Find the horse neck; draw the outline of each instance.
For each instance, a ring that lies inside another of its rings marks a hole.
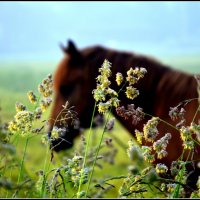
[[[123,66],[122,64],[122,60],[120,64],[120,58],[111,60],[112,66],[112,72],[113,74],[111,80],[112,84],[112,88],[116,91],[119,91],[120,88],[117,85],[115,79],[115,74],[118,72],[122,73],[122,74],[125,80],[127,76],[127,72],[132,66],[133,70],[136,67],[142,67],[146,68],[147,72],[143,78],[138,81],[139,82],[134,85],[139,92],[139,96],[135,98],[137,99],[132,100],[128,99],[127,98],[125,94],[126,86],[128,86],[128,82],[121,92],[119,96],[119,97],[121,101],[121,105],[134,104],[135,104],[136,107],[140,107],[144,109],[144,111],[152,115],[155,114],[154,111],[154,103],[157,95],[156,93],[158,84],[168,71],[172,70],[171,69],[166,67],[163,65],[148,58],[132,54],[134,55],[130,56],[129,55],[129,60],[124,61]]]
[[[135,108],[139,107],[143,109],[144,112],[154,116],[156,115],[155,110],[155,103],[157,97],[158,99],[157,95],[156,97],[157,87],[159,83],[167,71],[171,70],[170,69],[166,67],[159,65],[159,63],[155,62],[139,56],[134,56],[134,55],[128,59],[125,63],[125,60],[122,66],[122,60],[120,64],[120,59],[110,59],[112,64],[112,74],[113,74],[111,79],[112,87],[115,91],[119,91],[120,88],[117,85],[115,81],[115,74],[118,72],[122,73],[124,78],[125,79],[127,75],[127,71],[132,67],[133,69],[136,67],[143,67],[147,69],[147,73],[145,74],[144,78],[140,79],[136,85],[135,83],[135,87],[139,92],[139,96],[137,97],[133,100],[128,99],[125,94],[127,84],[120,93],[119,96],[120,101],[120,105],[125,107],[129,104],[134,104]],[[125,128],[132,132],[133,128],[133,125],[131,120],[125,120],[117,115],[115,110],[114,109],[113,113],[116,118],[123,124]],[[143,123],[141,123],[134,127],[140,129],[143,127]]]

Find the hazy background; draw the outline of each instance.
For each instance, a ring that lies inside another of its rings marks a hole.
[[[9,119],[15,111],[14,104],[20,98],[25,98],[27,90],[33,90],[37,91],[37,84],[49,73],[53,73],[63,55],[59,45],[61,43],[66,44],[67,39],[72,39],[79,48],[97,44],[121,50],[132,51],[142,54],[152,56],[165,63],[175,68],[192,73],[200,73],[200,28],[199,24],[200,14],[200,2],[175,2],[171,1],[151,2],[122,1],[82,2],[67,1],[65,2],[41,2],[37,1],[27,2],[22,1],[10,2],[0,2],[0,105],[2,107],[5,119]]]
[[[26,61],[24,60],[58,61],[62,55],[59,46],[60,42],[65,43],[68,38],[72,39],[80,48],[96,44],[100,44],[109,47],[139,52],[161,58],[172,56],[180,57],[181,56],[195,56],[199,55],[200,49],[200,39],[199,41],[200,29],[199,23],[200,15],[200,2],[175,2],[171,1],[157,2],[140,2],[134,1],[120,2],[71,2],[22,2],[0,2],[0,61]]]
[[[175,68],[192,73],[200,73],[200,2],[146,2],[139,2],[132,1],[122,2],[71,2],[1,2],[0,3],[0,109],[0,120],[7,122],[13,119],[15,112],[15,103],[20,102],[29,107],[26,93],[32,89],[36,94],[38,85],[48,73],[53,73],[63,55],[59,47],[60,42],[66,44],[67,39],[72,39],[76,44],[80,48],[98,44],[108,47],[115,48],[121,50],[132,51],[155,57],[159,60]],[[44,156],[47,150],[41,145],[41,135],[39,135],[29,142],[26,158],[26,169],[33,174],[44,165]],[[127,174],[127,168],[128,164],[133,164],[128,157],[126,151],[118,146],[118,152],[115,166],[106,165],[105,169],[97,171],[101,176],[106,174],[111,175]],[[122,137],[123,143],[127,145],[129,139],[133,137],[117,122],[113,133],[117,139]],[[20,138],[17,148],[19,159],[23,154],[24,145],[25,140]],[[99,131],[96,139],[92,140],[98,142],[101,135]],[[113,187],[114,195],[117,195],[117,190]],[[45,114],[47,120],[49,117],[49,111]],[[55,170],[59,163],[55,162]],[[80,146],[77,142],[75,149]]]

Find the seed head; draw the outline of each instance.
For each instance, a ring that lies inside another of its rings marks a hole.
[[[123,81],[123,75],[122,74],[118,72],[116,75],[116,81],[118,86],[120,86]]]
[[[30,91],[27,93],[29,101],[34,104],[37,102],[37,98],[36,95],[32,92],[34,91]]]
[[[168,170],[167,166],[163,164],[160,163],[156,165],[156,172],[159,174],[165,174]]]
[[[139,91],[133,87],[132,86],[128,86],[127,88],[126,86],[126,92],[125,93],[127,97],[127,98],[132,99],[136,98],[139,94]]]

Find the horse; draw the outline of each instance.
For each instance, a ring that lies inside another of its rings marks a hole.
[[[98,69],[100,68],[104,60],[107,59],[112,65],[112,75],[110,79],[112,88],[116,91],[119,89],[115,81],[115,73],[120,72],[125,78],[127,72],[130,68],[141,67],[145,68],[147,72],[144,77],[136,85],[136,87],[139,91],[139,96],[133,100],[127,99],[123,93],[119,93],[120,105],[134,104],[136,106],[142,108],[144,112],[149,114],[149,115],[158,117],[170,124],[176,126],[177,122],[173,121],[169,115],[169,109],[188,99],[194,99],[185,106],[185,125],[189,126],[195,114],[198,107],[198,101],[197,82],[193,75],[185,72],[176,70],[152,57],[139,54],[134,52],[122,51],[104,47],[99,45],[87,47],[79,50],[70,39],[67,46],[60,45],[64,53],[64,57],[58,65],[54,74],[54,85],[55,97],[50,118],[55,119],[62,109],[66,101],[68,101],[70,105],[74,107],[80,122],[80,127],[89,128],[95,102],[93,96],[92,92],[96,87],[96,78],[99,73]],[[171,133],[171,138],[167,147],[168,156],[161,159],[156,159],[154,163],[163,163],[170,167],[172,161],[176,160],[181,156],[183,149],[182,141],[180,137],[180,133],[172,127],[168,126],[164,123],[160,122],[158,126],[159,134],[158,139],[164,136],[167,132]],[[74,138],[80,134],[80,130],[68,125],[68,131],[63,137],[65,141],[58,140],[53,142],[53,150],[58,151],[72,147]],[[142,131],[144,123],[146,123],[147,119],[142,120],[141,122],[133,126],[131,119],[127,120],[117,115],[116,110],[111,111],[115,117],[130,133],[134,138],[135,136],[134,130],[136,129]],[[193,159],[200,159],[200,149],[196,147]],[[54,121],[50,120],[49,132],[51,132],[53,125],[60,125]],[[199,114],[196,115],[195,122],[198,123]],[[187,159],[187,153],[183,159]],[[95,115],[99,114],[96,110]],[[123,135],[119,136],[123,139]]]

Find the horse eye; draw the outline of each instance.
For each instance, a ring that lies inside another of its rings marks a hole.
[[[76,85],[77,84],[72,84],[68,85],[61,85],[60,87],[60,91],[61,95],[66,96],[70,95],[74,90]]]

